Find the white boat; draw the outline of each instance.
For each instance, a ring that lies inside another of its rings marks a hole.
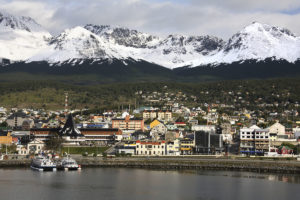
[[[68,171],[66,170],[80,170],[81,168],[81,166],[77,164],[77,162],[72,158],[68,156],[66,157],[64,157],[61,161],[61,166],[64,170]]]
[[[42,171],[56,171],[57,168],[55,163],[48,157],[40,155],[38,156],[37,156],[32,160],[31,164],[31,168],[35,170]]]

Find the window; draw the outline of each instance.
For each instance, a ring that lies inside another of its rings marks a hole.
[[[137,145],[137,148],[139,148],[139,145]]]

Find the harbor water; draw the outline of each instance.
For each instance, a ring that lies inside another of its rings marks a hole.
[[[165,171],[138,169],[106,168],[90,168],[79,171],[75,171],[39,172],[28,169],[0,169],[0,191],[1,199],[5,200],[16,199],[29,200],[76,199],[80,200],[97,199],[144,199],[170,199],[174,200],[178,199],[187,200],[191,199],[204,200],[230,200],[235,199],[239,200],[262,199],[266,200],[283,199],[300,199],[300,175],[264,174],[245,172],[213,171],[199,171],[195,170],[183,171]]]

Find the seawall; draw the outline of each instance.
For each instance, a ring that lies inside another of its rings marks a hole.
[[[273,173],[296,174],[300,174],[300,161],[291,161],[281,160],[277,161],[271,160],[255,160],[247,159],[239,160],[235,159],[209,158],[142,158],[105,158],[81,157],[74,157],[80,165],[84,168],[92,167],[119,168],[142,168],[146,169],[169,170],[219,170],[242,171],[256,172],[263,173]],[[23,159],[21,160],[8,160],[0,161],[0,168],[26,168],[30,166],[31,159]]]
[[[296,174],[300,174],[300,162],[294,161],[275,161],[248,160],[242,160],[220,159],[199,159],[165,158],[131,158],[111,159],[101,160],[97,158],[89,159],[82,158],[76,160],[84,167],[110,167],[141,168],[148,169],[171,170],[184,170],[188,169],[199,170],[221,170],[242,171],[246,171],[264,173],[277,173]]]

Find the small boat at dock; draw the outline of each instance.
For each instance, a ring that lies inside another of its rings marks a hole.
[[[44,171],[55,171],[57,170],[57,166],[56,165],[49,157],[41,155],[37,155],[39,156],[34,157],[31,163],[31,167],[33,170]]]
[[[57,166],[58,166],[58,170],[66,170],[64,171],[73,170],[81,170],[81,166],[77,164],[77,163],[74,159],[69,156],[68,156],[66,157],[65,157],[59,162]]]

